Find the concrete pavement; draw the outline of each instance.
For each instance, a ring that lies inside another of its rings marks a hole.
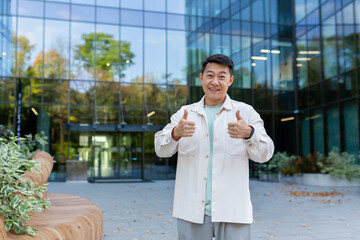
[[[295,239],[304,240],[360,240],[360,188],[343,188],[311,187],[278,183],[270,183],[251,180],[250,185],[253,205],[255,222],[251,228],[252,240],[270,239],[283,240],[291,240]],[[177,240],[176,221],[172,216],[172,207],[174,184],[173,180],[131,183],[71,183],[49,182],[48,192],[67,193],[77,195],[88,199],[95,203],[102,210],[104,219],[104,233],[103,240]]]

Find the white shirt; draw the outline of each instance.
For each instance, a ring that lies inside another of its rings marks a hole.
[[[274,150],[273,142],[264,129],[263,122],[259,115],[250,105],[232,100],[227,94],[222,107],[216,116],[214,124],[213,154],[212,189],[212,222],[253,223],[252,205],[250,199],[249,182],[249,159],[262,163],[267,161],[272,157]],[[206,181],[210,151],[208,128],[203,97],[199,102],[181,107],[181,109],[171,117],[171,122],[162,130],[155,134],[155,152],[160,157],[169,157],[178,152],[173,211],[173,217],[196,223],[203,223],[205,203]],[[242,118],[255,129],[253,136],[248,140],[231,138],[227,132],[228,122],[236,122],[236,110],[239,110]],[[184,109],[188,110],[187,120],[195,122],[196,130],[192,137],[183,137],[176,141],[171,138],[172,129],[180,122],[184,114]]]

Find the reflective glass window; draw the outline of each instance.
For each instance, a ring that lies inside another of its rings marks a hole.
[[[173,84],[187,85],[187,60],[186,51],[187,47],[186,44],[186,32],[178,31],[167,31],[167,50],[168,48],[167,55],[167,64],[168,68],[167,69],[168,83]]]
[[[338,105],[334,105],[332,106],[327,108],[327,127],[328,145],[328,149],[329,151],[333,150],[333,148],[341,149],[340,140],[340,122],[339,111],[339,107]]]
[[[33,103],[41,103],[42,99],[42,94],[43,90],[42,85],[42,80],[40,79],[32,79],[34,78],[29,79],[25,78],[27,79],[21,79],[21,86],[19,86],[19,89],[21,89],[22,97],[22,99],[21,99],[23,103],[27,103],[30,105]]]
[[[315,28],[308,32],[308,51],[304,54],[300,54],[298,55],[298,59],[302,58],[302,59],[306,60],[302,62],[308,62],[308,78],[309,84],[310,84],[321,81],[322,76],[321,73],[321,65],[320,44],[320,29],[319,27],[315,27]]]
[[[232,22],[231,20],[232,34],[233,35],[240,35],[241,31],[241,21],[239,21],[233,20]]]
[[[143,117],[144,119],[143,110],[143,91],[143,85],[142,83],[138,84],[132,84],[124,83],[126,84],[121,84],[121,97],[122,101],[121,101],[124,113],[124,121],[128,124],[143,124]]]
[[[154,27],[165,28],[166,22],[165,18],[165,14],[161,13],[145,12],[144,15],[145,20],[144,22],[146,27]]]
[[[96,1],[96,5],[100,6],[104,6],[118,8],[120,7],[120,0],[103,0],[99,1]]]
[[[324,92],[325,92],[324,96],[325,102],[331,102],[335,101],[339,98],[338,95],[338,81],[337,77],[333,77],[325,81],[324,82]]]
[[[242,21],[241,24],[241,35],[246,35],[250,36],[251,34],[250,22],[244,21]]]
[[[345,151],[352,154],[357,155],[359,151],[359,128],[358,107],[355,100],[351,101],[348,101],[343,104],[342,117],[344,124],[344,133],[345,147]]]
[[[247,7],[241,10],[241,20],[245,20],[250,21],[250,6]]]
[[[185,8],[186,10],[186,0],[179,0],[175,1],[171,0],[167,0],[167,12],[177,13],[184,14],[186,13]]]
[[[116,8],[109,8],[101,7],[97,7],[96,10],[96,20],[97,22],[115,24],[119,24],[120,20],[120,15],[119,17],[120,12],[119,12],[120,10]]]
[[[308,25],[318,25],[319,23],[319,12],[320,11],[316,10],[314,11],[309,15],[307,16],[306,20]]]
[[[95,36],[96,40],[95,46],[96,56],[96,79],[103,81],[119,81],[119,76],[121,72],[127,65],[127,60],[131,60],[133,53],[131,53],[129,48],[129,44],[120,42],[119,39],[119,27],[115,25],[96,24],[96,31],[97,31]],[[89,49],[90,53],[92,51]],[[92,38],[88,38],[89,40]]]
[[[100,106],[113,106],[118,108],[119,102],[119,88],[120,86],[118,82],[100,81],[99,80],[96,84],[96,101],[97,107]]]
[[[292,90],[296,87],[294,85],[293,72],[293,47],[291,41],[281,41],[273,40],[272,43],[270,54],[273,65],[273,86],[275,89]]]
[[[310,135],[310,121],[309,112],[304,112],[306,113],[302,116],[301,123],[301,148],[302,156],[305,157],[309,154],[311,153],[311,149],[310,144],[311,144]]]
[[[21,119],[20,128],[20,130],[18,125],[17,128],[17,133],[22,136],[26,135],[27,134],[31,134],[35,135],[37,130],[42,130],[41,126],[42,118],[41,116],[42,108],[40,104],[30,104],[24,103],[21,107],[21,109],[18,113]]]
[[[56,162],[54,164],[54,169],[52,170],[50,180],[65,180],[65,166],[67,157],[68,151],[67,152],[68,147],[66,123],[67,123],[68,109],[67,105],[45,105],[43,108],[43,129],[46,134],[48,138],[49,144],[45,145],[45,151],[51,154]],[[59,177],[62,176],[63,178]]]
[[[165,0],[144,0],[144,10],[155,11],[160,11],[165,12]]]
[[[52,20],[45,20],[45,42],[44,46],[45,50],[44,56],[40,55],[44,62],[44,78],[62,78],[69,79],[70,67],[69,62],[69,58],[70,54],[69,51],[69,22],[60,21]]]
[[[71,8],[71,19],[77,21],[85,21],[94,22],[95,18],[95,7],[92,6],[78,5],[73,4]]]
[[[256,109],[267,110],[271,110],[273,101],[272,91],[267,89],[255,89],[254,92],[254,108]]]
[[[360,0],[355,0],[355,22],[356,24],[360,24]]]
[[[324,154],[324,127],[323,116],[323,112],[321,109],[317,109],[313,111],[311,117],[310,115],[310,119],[312,119],[312,124],[313,140],[314,146],[313,144],[314,150],[315,152],[319,152],[320,154]]]
[[[309,88],[309,102],[310,106],[317,106],[321,104],[322,104],[322,97],[320,93],[321,93],[321,83],[316,83],[318,84],[311,85]]]
[[[263,0],[253,0],[252,3],[252,20],[255,21],[259,21],[263,22],[264,20],[264,9]]]
[[[319,3],[320,2],[316,1],[307,0],[306,3],[306,9],[307,13],[310,13],[314,10],[319,7]]]
[[[166,79],[166,52],[165,31],[156,29],[145,29],[145,37],[144,35],[145,43],[144,55],[145,69],[145,82],[150,83],[165,83]]]
[[[64,19],[67,20],[70,18],[70,6],[69,4],[55,3],[50,2],[46,2],[45,5],[45,17],[48,18]]]
[[[121,0],[121,8],[136,9],[142,10],[143,8],[143,0]]]
[[[122,26],[120,35],[122,44],[129,44],[129,51],[133,54],[131,59],[128,61],[125,60],[126,65],[124,65],[124,68],[121,73],[121,78],[123,82],[143,82],[143,32],[142,28],[128,27]]]
[[[332,17],[323,23],[322,31],[323,51],[323,66],[325,78],[329,78],[333,76],[337,73],[337,64],[336,43],[336,38],[335,19],[336,18]]]
[[[45,79],[44,80],[44,94],[43,92],[44,98],[44,103],[58,103],[67,104],[68,102],[68,97],[69,81],[65,80]],[[67,115],[63,115],[66,116],[67,119]]]
[[[0,81],[4,84],[0,85],[0,102],[15,102],[15,79],[13,78],[1,78]]]
[[[264,24],[262,23],[257,23],[253,22],[252,25],[252,32],[253,36],[258,37],[264,37],[264,29],[265,31]]]
[[[270,10],[271,22],[273,23],[277,23],[279,22],[278,9],[278,0],[270,0],[270,4],[271,12]]]
[[[17,50],[17,60],[16,65],[17,72],[19,76],[30,76],[42,77],[42,61],[37,61],[38,57],[41,57],[43,49],[43,19],[35,19],[23,18],[19,17],[18,20]]]
[[[16,48],[16,43],[17,39],[16,35],[17,23],[17,18],[9,16],[2,16],[2,24],[0,24],[0,30],[2,34],[0,38],[0,52],[1,56],[0,67],[0,75],[5,76],[16,76],[16,54],[15,56]]]
[[[343,10],[344,22],[344,24],[354,24],[354,5],[352,4],[347,5]]]
[[[39,1],[33,1],[23,0],[19,0],[18,5],[18,15],[24,16],[39,17],[43,17],[43,13],[44,3]]]
[[[339,77],[339,82],[340,98],[346,98],[354,96],[356,96],[356,75],[355,71],[351,71]]]
[[[94,48],[95,40],[95,25],[87,23],[71,22],[71,41],[70,39],[71,47],[70,45],[71,53],[70,63],[71,69],[71,73],[70,77],[73,79],[82,79],[84,80],[95,79],[95,54]]]
[[[13,129],[14,115],[14,109],[15,105],[14,104],[6,103],[0,103],[0,124],[5,126],[11,129]]]
[[[187,104],[188,102],[189,91],[189,87],[187,86],[172,85],[168,85],[167,87],[169,102],[170,114],[174,114],[180,107]]]
[[[144,87],[146,102],[147,105],[145,111],[146,117],[145,115],[146,121],[144,122],[149,123],[151,123],[155,125],[162,125],[167,123],[167,115],[166,110],[169,103],[167,98],[166,95],[166,85],[149,84],[145,84]],[[148,113],[154,112],[154,114],[152,115]]]
[[[326,19],[333,14],[334,14],[335,7],[335,3],[334,0],[329,0],[324,4],[322,5],[321,10],[321,14],[322,20]]]
[[[295,0],[295,15],[296,23],[303,19],[305,16],[305,0]]]
[[[95,0],[71,0],[72,3],[84,4],[91,5],[95,5]]]
[[[185,24],[186,24],[185,20],[185,16],[183,15],[168,14],[167,17],[167,28],[172,29],[185,30],[186,28]]]
[[[142,26],[143,24],[143,14],[141,11],[125,10],[121,10],[121,24],[124,25]]]
[[[70,104],[73,105],[85,104],[86,105],[94,105],[95,82],[89,81],[71,80],[69,84],[70,90]]]

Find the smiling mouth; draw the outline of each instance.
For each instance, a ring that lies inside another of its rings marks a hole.
[[[213,89],[209,88],[210,91],[213,92],[217,92],[221,90],[219,89]]]

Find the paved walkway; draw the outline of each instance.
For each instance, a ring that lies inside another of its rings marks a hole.
[[[271,239],[282,240],[291,240],[295,239],[304,240],[353,240],[360,239],[360,188],[343,188],[309,187],[267,182],[251,181],[250,185],[251,189],[255,221],[251,229],[253,240]],[[134,183],[68,183],[50,182],[48,191],[53,192],[74,194],[90,200],[99,206],[103,213],[104,219],[104,240],[177,240],[176,221],[171,215],[174,181],[161,181]]]

